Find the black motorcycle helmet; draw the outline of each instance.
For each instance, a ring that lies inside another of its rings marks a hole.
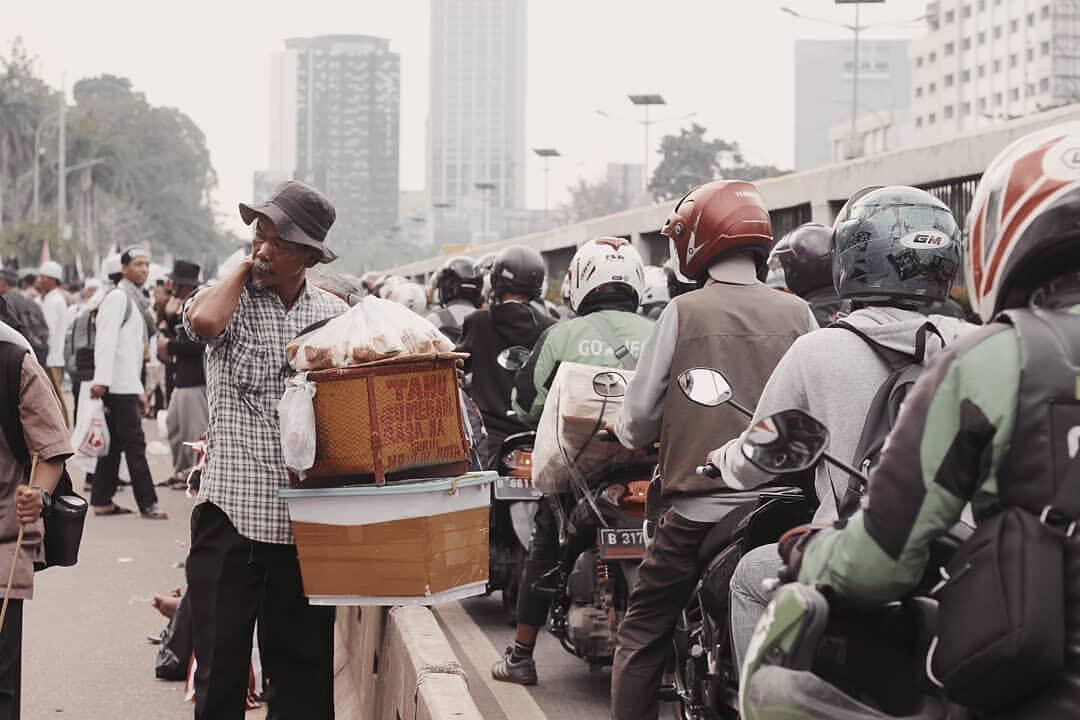
[[[483,279],[470,257],[458,256],[448,259],[437,272],[434,279],[438,303],[443,306],[456,299],[465,299],[478,308],[482,302]]]
[[[770,254],[770,267],[774,259],[779,261],[783,269],[783,277],[787,288],[797,295],[803,297],[819,289],[833,287],[833,245],[832,230],[818,223],[806,223],[787,233],[776,244]]]
[[[672,301],[676,297],[687,292],[697,289],[697,284],[692,282],[688,283],[681,280],[674,270],[669,262],[663,266],[666,277],[669,297]]]
[[[961,254],[959,226],[948,207],[924,190],[906,186],[867,188],[855,194],[840,211],[833,228],[833,281],[838,297],[860,303],[890,302],[915,307],[940,303],[946,299],[958,272]]]
[[[492,293],[497,300],[502,293],[513,292],[534,299],[540,295],[546,274],[546,265],[540,253],[534,249],[523,245],[513,245],[502,250],[497,256],[492,267],[491,277]]]

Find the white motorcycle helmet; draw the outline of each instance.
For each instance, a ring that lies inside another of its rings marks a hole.
[[[427,294],[423,286],[413,282],[403,281],[394,284],[390,290],[386,299],[403,305],[418,314],[425,314],[427,307]]]
[[[379,297],[383,299],[391,299],[390,297],[391,293],[396,286],[408,282],[406,278],[396,275],[392,275],[384,278],[377,289]]]
[[[644,266],[639,254],[626,239],[615,237],[600,237],[588,242],[579,248],[569,264],[567,278],[571,310],[580,315],[580,309],[592,293],[611,286],[622,286],[633,294],[635,305],[639,305],[645,290]]]
[[[641,305],[646,306],[661,303],[669,303],[670,299],[667,282],[667,275],[663,267],[650,265],[644,267],[645,288],[641,298]]]

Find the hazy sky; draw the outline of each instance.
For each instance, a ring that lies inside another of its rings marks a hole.
[[[794,43],[798,37],[850,38],[851,32],[790,16],[778,11],[784,3],[804,14],[851,23],[854,9],[828,0],[531,0],[528,19],[528,147],[555,146],[566,156],[551,163],[551,205],[565,199],[564,188],[578,176],[599,179],[608,161],[641,163],[645,143],[638,113],[625,97],[629,93],[659,92],[669,103],[653,117],[678,117],[693,112],[711,134],[740,142],[750,160],[790,167],[793,161],[793,111]],[[192,117],[206,135],[220,183],[216,198],[221,218],[237,229],[236,201],[251,199],[253,171],[266,166],[268,150],[269,59],[287,37],[353,32],[386,37],[401,56],[401,189],[422,189],[425,182],[425,129],[428,93],[428,0],[306,0],[299,2],[232,0],[191,0],[169,3],[141,0],[96,0],[92,2],[0,0],[0,44],[6,54],[14,37],[21,36],[47,81],[57,86],[66,74],[68,88],[81,77],[105,73],[127,76],[155,104],[177,107]],[[925,0],[890,0],[862,8],[862,24],[901,23],[924,14]],[[529,206],[543,207],[544,181],[541,161],[530,153],[527,179]],[[872,28],[865,33],[871,37],[911,37],[923,31],[909,24]],[[691,120],[654,124],[650,144],[656,147],[662,135]],[[620,121],[597,116],[598,108],[627,119]]]

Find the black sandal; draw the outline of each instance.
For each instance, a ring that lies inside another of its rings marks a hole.
[[[94,515],[98,516],[125,515],[129,514],[133,514],[133,510],[117,505],[114,502],[108,510],[102,511],[94,510]]]

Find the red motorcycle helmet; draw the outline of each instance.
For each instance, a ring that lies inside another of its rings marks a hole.
[[[756,187],[750,182],[721,180],[711,182],[693,189],[678,202],[666,221],[661,231],[671,241],[679,272],[689,279],[700,281],[716,261],[736,252],[750,251],[754,256],[761,274],[764,270],[773,242],[771,220],[762,198]]]

